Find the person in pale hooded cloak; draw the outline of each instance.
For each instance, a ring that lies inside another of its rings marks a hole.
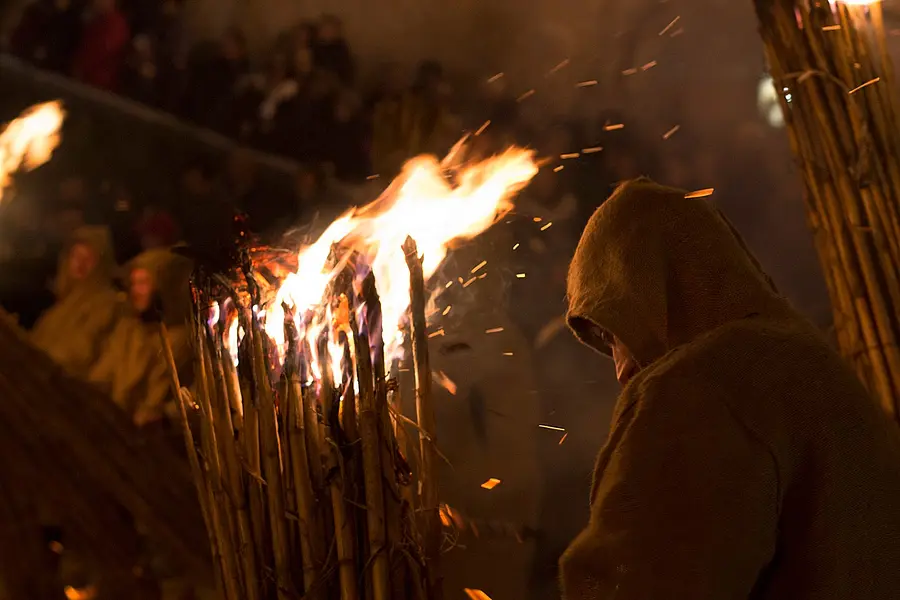
[[[103,227],[87,226],[75,231],[61,254],[54,287],[56,301],[37,321],[31,333],[31,340],[69,373],[81,378],[92,369],[101,356],[103,349],[117,322],[119,298],[113,283],[115,264],[110,231]]]
[[[870,397],[852,372],[821,335],[783,299],[728,221],[708,201],[641,179],[623,184],[591,217],[573,258],[568,275],[568,323],[579,340],[614,359],[623,389],[613,414],[611,430],[595,466],[589,523],[560,560],[565,600],[728,599],[781,600],[900,599],[900,432]]]
[[[189,386],[192,361],[189,330],[191,303],[189,282],[192,266],[191,261],[167,248],[147,250],[133,259],[127,266],[128,301],[120,307],[121,316],[102,355],[87,377],[104,388],[116,403],[132,416],[138,426],[160,421],[167,416],[174,417],[176,413],[167,362],[163,353],[160,323],[165,324],[181,383]]]

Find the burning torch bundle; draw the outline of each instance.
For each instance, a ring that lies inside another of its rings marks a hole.
[[[286,269],[245,251],[233,276],[198,272],[195,278],[195,373],[190,390],[180,388],[171,354],[168,359],[181,403],[188,452],[213,553],[218,585],[225,599],[311,598],[351,600],[428,599],[441,597],[438,563],[442,542],[437,470],[440,455],[436,444],[428,347],[429,288],[429,284],[454,240],[478,235],[512,207],[508,198],[537,172],[531,152],[512,149],[485,162],[454,170],[451,182],[445,165],[431,158],[415,159],[381,198],[336,220],[315,243],[298,251],[296,265]],[[412,362],[416,386],[416,418],[402,415],[396,373],[400,360]]]

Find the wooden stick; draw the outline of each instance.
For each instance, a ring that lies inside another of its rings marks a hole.
[[[304,591],[310,598],[317,597],[321,598],[323,589],[317,573],[324,560],[321,544],[324,537],[324,533],[317,518],[316,504],[309,464],[309,458],[307,453],[302,392],[298,374],[292,371],[288,376],[288,396],[287,401],[289,417],[288,444],[290,451],[299,522],[298,526],[304,577],[303,584]]]
[[[381,461],[381,449],[383,445],[379,431],[380,420],[376,405],[374,382],[368,336],[358,335],[357,340],[360,408],[359,419],[362,448],[369,550],[368,562],[371,563],[373,600],[389,600],[390,596],[389,556],[387,550],[384,492],[382,484],[383,475]]]
[[[212,378],[210,361],[206,348],[205,335],[200,331],[197,337],[198,345],[198,391],[197,398],[205,418],[202,422],[201,433],[209,486],[212,496],[209,506],[218,547],[220,551],[223,574],[225,596],[229,599],[240,600],[240,591],[244,588],[237,558],[238,554],[233,532],[231,508],[223,481],[227,476],[223,471],[222,454],[217,438],[215,419],[211,398],[216,394],[215,383]]]
[[[410,273],[410,314],[412,346],[416,384],[416,403],[420,445],[420,467],[419,474],[421,493],[421,505],[422,527],[427,570],[429,599],[437,600],[442,598],[442,580],[439,569],[442,533],[439,510],[438,459],[435,416],[432,400],[432,379],[428,349],[428,338],[425,313],[426,297],[422,261],[414,240],[409,236],[404,243],[403,248]]]
[[[388,560],[397,567],[391,569],[391,599],[396,600],[405,600],[407,580],[406,560],[393,560],[403,541],[403,524],[405,518],[395,464],[395,454],[400,450],[394,433],[387,396],[387,387],[383,338],[382,309],[373,273],[371,271],[362,282],[362,298],[365,305],[365,316],[374,379],[375,410],[378,415],[381,451],[381,465],[383,477],[386,526],[386,542],[391,555]],[[364,350],[368,349],[363,346],[358,346]]]
[[[227,487],[227,499],[233,511],[234,526],[237,531],[237,556],[241,566],[241,579],[244,585],[245,596],[243,600],[258,600],[260,592],[256,562],[256,556],[253,550],[254,539],[244,483],[243,468],[239,459],[232,421],[232,406],[240,401],[233,395],[237,393],[236,388],[227,378],[223,361],[230,361],[230,357],[225,356],[214,340],[210,340],[207,346],[217,392],[212,407],[217,444],[223,465]]]
[[[285,502],[279,450],[279,438],[276,419],[275,404],[269,378],[268,363],[263,345],[263,331],[254,317],[251,323],[251,329],[245,334],[251,336],[252,350],[252,367],[259,404],[259,421],[263,471],[266,483],[266,496],[268,503],[277,588],[277,597],[281,600],[289,600],[295,593],[290,574],[290,563],[287,532],[284,519],[285,515]]]
[[[344,495],[343,468],[340,452],[336,418],[333,408],[335,391],[330,365],[330,355],[325,335],[320,341],[318,354],[322,372],[322,378],[320,384],[320,396],[325,422],[325,443],[327,447],[327,466],[332,509],[334,522],[334,533],[337,547],[340,594],[341,600],[359,600],[357,581],[354,532],[351,528]]]

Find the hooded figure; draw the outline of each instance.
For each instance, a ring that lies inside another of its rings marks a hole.
[[[814,330],[778,293],[725,218],[704,200],[686,198],[683,191],[662,187],[644,179],[625,183],[596,211],[585,229],[568,273],[569,324],[580,340],[602,353],[614,355],[624,388],[613,415],[610,435],[598,458],[592,487],[590,523],[560,559],[563,589],[566,600],[643,600],[653,598],[803,600],[850,598],[877,600],[900,597],[900,436],[849,369]]]
[[[38,320],[32,332],[32,341],[67,371],[82,378],[96,363],[119,315],[117,308],[119,298],[112,284],[112,276],[115,265],[110,231],[102,227],[82,227],[74,232],[60,256],[54,290],[56,301]]]
[[[129,263],[128,274],[129,303],[110,338],[103,355],[89,374],[89,380],[105,386],[115,402],[134,417],[136,423],[142,425],[161,419],[171,394],[171,380],[162,350],[159,325],[160,321],[165,322],[181,382],[189,384],[192,357],[188,329],[191,306],[190,292],[188,284],[192,266],[189,260],[166,249],[153,249],[143,253]]]

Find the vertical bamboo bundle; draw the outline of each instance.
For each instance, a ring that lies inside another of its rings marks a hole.
[[[430,377],[424,329],[425,291],[420,262],[411,241],[414,259],[411,263],[411,319],[418,388],[418,426],[426,459],[419,459],[418,481],[411,477],[398,445],[388,403],[379,297],[371,274],[358,286],[353,286],[354,269],[346,269],[331,281],[316,315],[295,315],[285,307],[284,344],[270,337],[273,324],[264,322],[261,299],[250,268],[245,265],[243,281],[196,281],[196,384],[192,390],[179,389],[190,460],[213,553],[219,590],[225,600],[263,600],[302,597],[320,600],[393,600],[438,598],[440,581],[435,575],[441,535],[438,515],[433,413],[428,392]],[[231,304],[240,322],[227,325],[206,308],[214,303]],[[421,490],[422,524],[403,498],[415,495],[409,488]],[[197,406],[200,421],[191,428],[187,417]],[[242,338],[227,332],[232,326],[243,332]],[[173,369],[173,387],[180,386]]]
[[[814,236],[833,306],[835,328],[841,353],[849,360],[876,400],[896,419],[900,405],[900,185],[900,127],[894,95],[892,65],[885,46],[881,6],[877,1],[865,6],[807,0],[754,0],[770,70],[785,118],[789,139],[805,181],[807,217]]]

